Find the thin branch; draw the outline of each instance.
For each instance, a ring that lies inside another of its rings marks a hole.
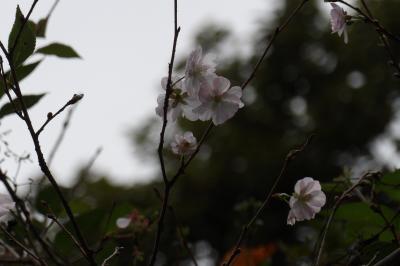
[[[372,23],[375,27],[375,29],[378,34],[379,38],[383,44],[386,51],[391,61],[391,65],[397,70],[396,76],[400,76],[400,64],[391,48],[389,43],[386,38],[389,38],[398,42],[400,42],[400,38],[386,30],[374,17],[364,0],[362,3],[367,13],[363,12],[361,9],[350,4],[343,0],[338,0],[337,2],[341,3],[349,7],[354,10],[362,16],[367,22]]]
[[[256,64],[252,72],[246,81],[241,86],[242,90],[244,90],[254,77],[265,57],[269,51],[272,46],[272,45],[278,36],[289,24],[295,16],[309,0],[302,0],[302,1],[294,10],[291,14],[281,25],[276,28],[265,49],[263,53]]]
[[[116,247],[114,251],[110,256],[105,259],[101,265],[102,266],[107,266],[109,261],[114,257],[120,254],[120,250],[124,248],[122,247]]]
[[[24,120],[33,142],[37,156],[39,165],[41,169],[44,174],[48,179],[56,192],[69,218],[74,229],[76,235],[80,243],[85,250],[85,254],[83,254],[87,259],[91,266],[97,265],[93,257],[93,251],[89,249],[89,248],[82,234],[72,211],[59,186],[56,180],[52,174],[47,164],[42,151],[40,144],[39,139],[35,131],[27,109],[23,99],[22,93],[20,88],[12,58],[5,48],[2,42],[0,40],[0,48],[5,55],[9,64],[11,72],[15,85],[15,92],[18,99],[20,103],[22,112],[25,119]]]
[[[395,261],[393,260],[398,260],[400,256],[400,247],[392,252],[387,256],[382,259],[372,266],[382,266],[389,265],[388,263]]]
[[[21,243],[11,234],[2,226],[0,226],[0,230],[12,241],[18,246],[22,249],[31,257],[41,265],[47,265],[47,263],[40,258],[38,257],[34,254],[26,247]]]
[[[244,225],[232,253],[227,261],[223,263],[223,266],[227,266],[231,265],[235,258],[240,255],[240,250],[241,246],[249,231],[249,230],[260,215],[263,212],[270,200],[272,195],[273,195],[277,186],[279,182],[285,174],[289,163],[311,143],[313,136],[312,134],[305,142],[303,145],[298,148],[290,150],[286,156],[282,167],[278,176],[275,180],[264,201],[255,214],[246,225]]]
[[[45,122],[39,129],[39,130],[35,133],[37,138],[40,134],[44,129],[48,123],[52,120],[58,115],[65,110],[65,108],[71,105],[73,105],[79,101],[83,98],[83,94],[74,94],[72,98],[62,107],[54,114],[53,115],[50,111],[47,116],[47,120]]]
[[[24,215],[27,223],[30,229],[35,237],[39,242],[44,250],[50,258],[53,261],[58,265],[62,265],[55,257],[51,251],[50,247],[48,245],[42,238],[33,223],[30,217],[30,214],[26,207],[24,202],[17,196],[15,192],[7,181],[8,177],[0,170],[0,180],[2,181],[11,197],[14,201],[15,203]]]
[[[47,21],[53,13],[58,4],[59,4],[60,0],[56,0],[49,11],[48,15],[46,17]]]
[[[319,266],[320,261],[325,242],[327,233],[330,225],[336,212],[343,200],[347,198],[355,189],[363,183],[365,179],[370,177],[376,174],[377,173],[365,173],[358,181],[358,182],[353,185],[341,194],[342,195],[338,198],[333,207],[330,215],[324,227],[321,240],[320,243],[316,257],[315,264],[313,265],[318,266]]]
[[[85,254],[85,251],[79,243],[71,232],[60,222],[54,214],[55,213],[52,213],[47,215],[49,219],[50,219],[56,223],[71,239],[76,246],[81,252],[83,254]],[[50,207],[48,206],[47,206],[48,208]]]
[[[175,57],[176,51],[176,47],[180,29],[178,26],[177,9],[177,0],[174,0],[174,36],[171,57],[168,69],[168,78],[165,97],[164,104],[163,117],[163,121],[162,128],[160,134],[160,140],[158,148],[158,155],[160,163],[165,189],[165,195],[164,200],[158,221],[158,225],[152,253],[149,266],[153,266],[155,264],[158,251],[159,247],[160,240],[163,229],[163,223],[164,219],[169,196],[170,188],[169,181],[166,173],[163,153],[164,141],[165,133],[168,121],[167,119],[168,113],[169,98],[172,92],[172,75]]]
[[[49,156],[48,157],[48,164],[51,165],[56,153],[58,150],[65,136],[67,130],[70,124],[71,119],[74,112],[76,108],[76,106],[73,106],[69,111],[63,123],[62,128],[53,147],[50,152]]]

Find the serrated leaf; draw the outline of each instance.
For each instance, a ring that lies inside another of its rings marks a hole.
[[[39,102],[39,100],[46,94],[38,94],[36,95],[27,95],[23,96],[23,100],[27,109],[31,108],[33,106],[37,103]],[[13,105],[10,103],[5,103],[0,109],[0,119],[15,112]],[[21,110],[21,106],[18,100],[17,99],[13,99],[14,103],[17,110],[19,111]]]
[[[41,62],[43,60],[40,60],[33,63],[25,65],[20,66],[16,68],[16,72],[17,80],[20,81],[21,81],[31,74]],[[6,78],[8,78],[8,87],[10,90],[10,86],[13,84],[12,79],[10,76],[10,72],[8,70],[5,74]],[[4,94],[4,90],[5,88],[3,79],[1,79],[0,82],[0,99]]]
[[[10,33],[8,41],[8,51],[11,55],[13,59],[14,66],[16,67],[23,63],[30,55],[32,55],[35,49],[36,41],[34,30],[32,27],[32,23],[28,22],[22,29],[23,23],[25,19],[18,5],[17,7],[16,14],[14,24]],[[17,44],[15,44],[17,40]],[[15,45],[15,49],[13,49]]]
[[[35,52],[47,55],[52,55],[57,56],[63,58],[80,58],[79,54],[71,47],[67,45],[59,43],[53,43],[49,45],[41,48],[40,48]]]

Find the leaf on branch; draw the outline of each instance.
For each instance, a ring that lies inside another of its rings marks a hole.
[[[41,48],[40,48],[35,52],[47,55],[52,55],[57,56],[63,58],[81,58],[77,52],[71,47],[67,45],[59,43],[53,43],[49,45]]]
[[[23,96],[23,100],[27,109],[31,108],[33,106],[37,103],[38,103],[40,99],[44,96],[45,96],[45,93],[41,94],[33,95],[27,95]],[[11,103],[5,103],[0,109],[0,119],[15,112],[14,107]],[[13,101],[18,112],[19,111],[21,110],[21,106],[19,100],[17,99],[13,99]]]
[[[33,27],[32,28],[32,23],[27,23],[20,34],[21,28],[25,19],[18,5],[17,7],[15,21],[9,36],[8,43],[8,52],[11,53],[12,51],[12,55],[14,66],[16,67],[23,63],[30,55],[32,55],[35,49],[36,42],[36,38]],[[15,45],[15,50],[11,51],[14,46]],[[14,44],[19,38],[17,44]]]
[[[16,72],[17,80],[20,81],[21,81],[31,74],[42,61],[43,60],[40,60],[33,63],[20,66],[16,68]],[[6,78],[9,77],[7,84],[9,89],[14,83],[11,77],[10,78],[10,73],[8,70],[5,74]],[[4,83],[4,82],[1,78],[0,83],[0,99],[4,94],[4,90],[5,88]]]
[[[45,19],[40,19],[36,25],[35,32],[37,37],[45,38],[48,20],[47,18],[43,18]]]

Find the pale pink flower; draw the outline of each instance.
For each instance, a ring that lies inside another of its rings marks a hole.
[[[213,56],[209,55],[203,57],[202,50],[203,48],[199,47],[191,53],[188,58],[186,62],[185,75],[185,81],[184,81],[187,91],[190,96],[197,97],[200,87],[201,83],[209,76],[215,76],[215,70],[216,64],[215,64]]]
[[[347,45],[348,40],[347,23],[346,25],[347,19],[347,13],[340,7],[336,4],[335,3],[331,3],[332,8],[330,12],[332,33],[338,33],[339,37],[343,34],[344,34],[344,41]]]
[[[9,194],[4,194],[0,193],[0,221],[6,221],[11,218],[11,215],[10,210],[14,209],[15,208],[15,204],[13,200],[10,196]]]
[[[300,221],[313,219],[316,213],[320,212],[321,208],[325,205],[326,197],[324,193],[321,189],[320,182],[310,177],[306,177],[298,181],[295,185],[295,191],[290,198],[289,203],[291,209],[289,212],[287,220],[287,224],[294,225],[296,221]]]
[[[174,142],[171,143],[171,148],[173,152],[174,153],[178,155],[189,155],[193,153],[196,149],[197,145],[197,141],[192,132],[186,132],[182,135],[177,134],[176,133]]]
[[[237,86],[230,88],[230,81],[224,77],[216,76],[214,77],[210,77],[203,82],[202,82],[199,93],[199,98],[201,105],[193,110],[193,112],[198,114],[200,120],[205,121],[212,119],[212,120],[215,125],[219,125],[223,123],[229,119],[234,116],[238,109],[244,106],[243,102],[241,101],[242,93],[242,89]]]
[[[171,95],[170,93],[168,108],[168,116],[172,121],[176,121],[177,117],[183,116],[189,120],[192,121],[198,120],[198,115],[193,113],[192,109],[200,105],[200,102],[194,97],[189,96],[184,86],[184,83],[176,78],[172,78],[173,89]],[[157,101],[156,114],[163,118],[164,111],[165,93],[162,93],[158,96]],[[161,86],[165,91],[167,87],[168,78],[164,77],[161,81]]]

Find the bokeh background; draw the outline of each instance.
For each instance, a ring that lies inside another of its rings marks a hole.
[[[399,165],[398,143],[400,136],[398,83],[374,29],[361,21],[350,26],[348,45],[336,35],[332,35],[329,24],[329,7],[322,1],[310,1],[279,38],[244,95],[245,107],[231,120],[215,129],[197,157],[174,189],[171,202],[175,215],[168,215],[167,226],[162,239],[160,261],[167,265],[189,265],[188,255],[181,245],[181,235],[185,236],[201,266],[217,264],[232,247],[243,223],[250,218],[278,174],[288,151],[303,142],[310,134],[316,134],[312,144],[292,163],[279,187],[279,191],[290,193],[296,180],[307,175],[327,182],[345,173],[351,178],[357,178],[365,170],[394,169]],[[153,190],[162,188],[156,157],[157,138],[161,123],[154,113],[160,78],[165,76],[172,43],[172,1],[138,2],[120,1],[61,1],[50,21],[47,40],[56,40],[71,44],[84,60],[59,60],[48,58],[22,86],[31,92],[50,92],[31,112],[38,126],[46,113],[59,107],[75,92],[85,92],[85,97],[76,110],[66,137],[56,157],[53,167],[61,183],[70,186],[65,190],[77,211],[96,212],[99,221],[105,220],[113,202],[116,206],[112,221],[135,210],[150,222],[154,221],[160,202]],[[254,1],[244,3],[228,1],[181,1],[179,9],[179,18],[182,31],[178,44],[177,72],[183,71],[185,56],[198,44],[206,51],[217,55],[218,64],[217,73],[227,77],[237,86],[246,79],[274,29],[297,5],[296,1]],[[293,259],[313,250],[310,238],[318,233],[305,226],[288,228],[286,221],[288,208],[283,202],[274,202],[260,218],[246,245],[243,265],[259,265],[271,257],[274,265],[301,265],[302,261]],[[119,259],[120,265],[130,265],[132,256],[136,258],[135,263],[141,264],[140,256],[146,257],[145,249],[151,246],[152,230],[138,226],[133,236],[114,237],[113,241],[128,248]],[[400,2],[394,1],[370,1],[373,11],[385,26],[395,32],[400,30],[398,13]],[[0,124],[3,130],[13,129],[8,137],[10,145],[17,150],[30,152],[30,143],[23,126],[15,117],[9,117]],[[16,1],[6,1],[1,8],[1,38],[5,39],[11,26]],[[207,123],[182,121],[168,128],[167,144],[175,131],[192,130],[199,137]],[[63,120],[60,116],[42,136],[44,150],[50,150],[59,132]],[[39,18],[48,11],[53,1],[41,1],[32,18]],[[82,170],[100,145],[103,149],[90,172]],[[33,163],[22,165],[21,178],[37,176]],[[173,172],[179,164],[179,160],[166,150],[168,172]],[[49,188],[38,191],[37,200],[51,200],[54,196]],[[95,239],[100,229],[83,219],[89,236]],[[61,236],[57,243],[67,250],[69,244]],[[22,10],[27,10],[29,3],[21,1]],[[176,229],[177,218],[182,226],[180,234]],[[53,209],[61,211],[55,202]],[[298,249],[291,245],[302,244]]]

